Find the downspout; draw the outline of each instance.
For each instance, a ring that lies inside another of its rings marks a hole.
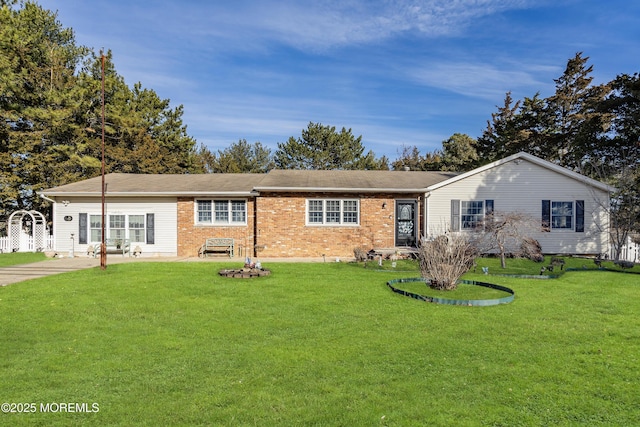
[[[428,210],[428,198],[429,198],[431,194],[430,192],[426,192],[424,195],[423,202],[424,206],[423,211],[424,218],[423,223],[423,238],[425,239],[427,238],[428,226],[428,217],[429,219]]]
[[[57,204],[56,200],[52,199],[41,193],[37,193],[41,198],[52,203],[52,207],[51,216],[52,214],[51,223],[52,227],[50,231],[51,231],[51,235],[53,236],[52,249],[54,250],[57,248],[56,235],[54,228],[55,224],[56,212],[57,208]],[[45,235],[45,239],[49,238]],[[45,241],[45,245],[46,247],[46,243]],[[46,226],[45,229],[46,231]]]
[[[257,258],[257,250],[256,250],[258,243],[258,234],[259,230],[258,225],[258,201],[260,194],[259,192],[253,193],[254,197],[254,213],[253,211],[254,220],[252,249],[250,253],[251,253],[253,258]],[[249,253],[249,251],[246,252]]]

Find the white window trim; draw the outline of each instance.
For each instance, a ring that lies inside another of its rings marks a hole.
[[[463,203],[474,203],[472,202],[478,203],[478,202],[482,204],[482,210],[481,214],[476,214],[480,218],[478,223],[482,223],[482,222],[486,216],[486,200],[473,200],[460,200],[460,205],[459,209],[460,213],[460,221],[459,230],[465,232],[473,231],[476,229],[475,227],[465,228],[463,218],[465,215],[463,212]]]
[[[194,200],[194,223],[196,226],[213,227],[240,227],[247,226],[248,222],[248,203],[247,199],[229,198],[200,198]],[[215,222],[215,201],[226,201],[228,206],[229,222]],[[211,203],[212,211],[212,218],[211,222],[200,222],[199,220],[198,201],[207,201]],[[244,222],[233,222],[232,219],[233,214],[232,207],[232,202],[243,202],[245,209]]]
[[[328,198],[318,199],[314,198],[312,199],[307,199],[305,203],[305,225],[312,227],[356,227],[360,226],[361,214],[361,205],[359,199],[345,198],[346,199],[338,198]],[[326,206],[328,201],[338,201],[340,204],[340,222],[336,222],[326,223],[326,214],[327,213]],[[322,223],[314,222],[309,221],[310,202],[317,201],[322,202]],[[356,206],[357,222],[344,222],[344,202],[355,202]]]
[[[105,230],[106,238],[110,238],[110,232],[112,228],[110,226],[110,216],[124,216],[125,218],[124,228],[116,228],[119,230],[124,230],[125,238],[131,241],[129,223],[129,216],[143,216],[143,227],[138,229],[143,231],[144,235],[144,241],[140,242],[130,242],[140,245],[147,244],[146,235],[147,225],[147,213],[132,213],[112,212],[108,212],[105,214],[106,218]],[[99,217],[101,222],[102,217],[102,213],[87,213],[87,240],[88,244],[97,244],[101,243],[101,240],[94,241],[92,238],[92,230],[97,230],[101,231],[103,227],[97,228],[91,227],[91,217]]]
[[[575,201],[569,200],[555,200],[551,199],[549,209],[549,228],[551,232],[561,233],[564,232],[575,232],[576,224],[576,205]],[[565,228],[558,227],[554,227],[553,218],[554,218],[553,211],[553,203],[571,203],[571,227]]]

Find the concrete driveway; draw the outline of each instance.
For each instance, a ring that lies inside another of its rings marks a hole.
[[[22,281],[89,268],[99,268],[100,264],[99,258],[78,257],[74,258],[53,258],[38,262],[0,268],[0,286],[4,286]],[[112,264],[127,262],[139,262],[144,261],[169,262],[181,260],[185,258],[138,258],[114,256],[107,258],[107,267]]]

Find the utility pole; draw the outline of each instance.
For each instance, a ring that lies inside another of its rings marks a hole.
[[[105,56],[102,49],[101,52],[101,87],[102,127],[102,142],[101,147],[102,151],[101,166],[101,205],[102,209],[101,226],[101,239],[100,262],[100,268],[105,271],[107,264],[107,260],[105,234],[106,230],[105,193],[106,188],[105,179]]]

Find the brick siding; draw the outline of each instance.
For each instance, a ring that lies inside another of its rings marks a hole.
[[[203,245],[207,238],[233,238],[235,245],[235,256],[238,257],[246,256],[247,248],[253,248],[254,212],[254,199],[247,199],[247,225],[241,226],[195,225],[195,202],[193,198],[178,198],[177,204],[178,232],[178,256],[188,256],[193,257],[198,256],[198,250]]]
[[[363,195],[328,193],[263,193],[258,197],[247,201],[248,226],[203,226],[194,224],[194,198],[178,198],[178,256],[197,256],[198,249],[208,237],[223,237],[234,238],[236,242],[236,256],[277,257],[322,257],[351,259],[354,255],[354,248],[361,247],[368,251],[373,248],[391,248],[395,246],[395,199],[409,200],[418,199],[420,195],[401,195],[385,194]],[[360,221],[358,226],[345,225],[335,226],[306,226],[306,203],[307,199],[360,199]],[[418,214],[421,230],[422,206],[418,203]],[[257,236],[254,240],[254,229]]]

